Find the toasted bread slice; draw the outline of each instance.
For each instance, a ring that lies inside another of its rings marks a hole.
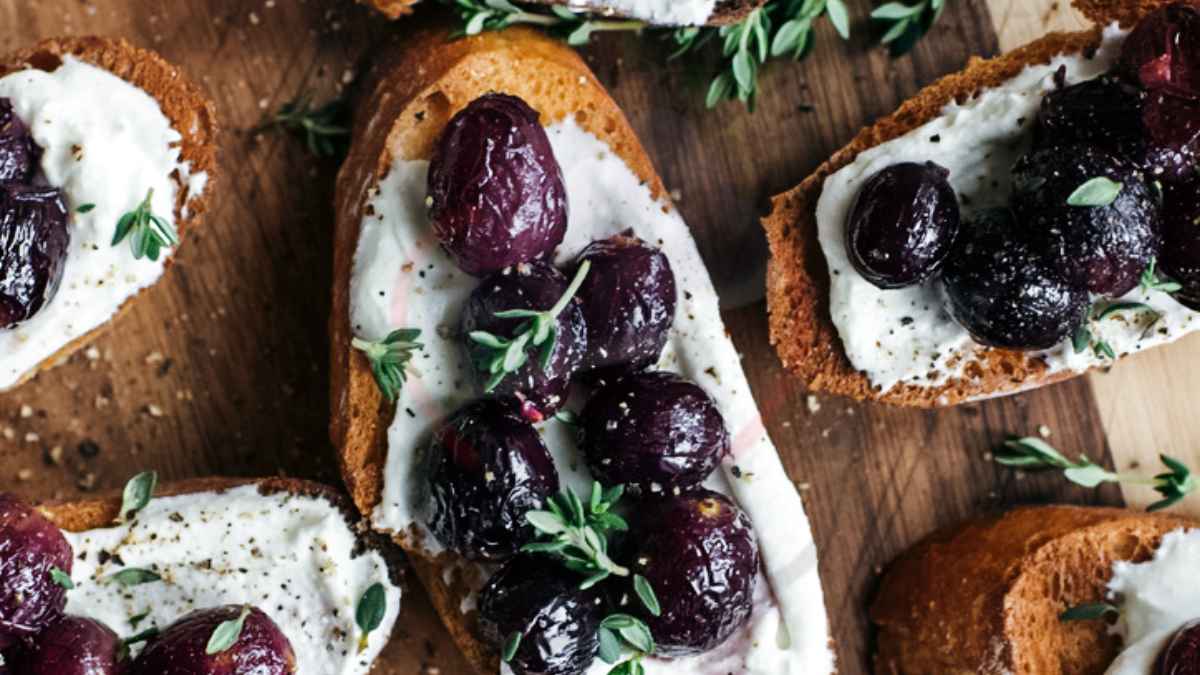
[[[924,88],[892,114],[865,128],[797,187],[772,199],[772,212],[762,220],[772,253],[768,268],[767,293],[771,340],[785,366],[813,390],[905,406],[934,407],[1023,391],[1078,375],[1070,370],[1051,373],[1043,360],[1018,351],[990,350],[982,353],[978,361],[967,365],[964,376],[935,386],[900,384],[883,393],[874,388],[866,375],[851,365],[830,314],[830,273],[818,237],[816,210],[826,178],[852,163],[860,153],[899,137],[939,117],[949,103],[965,100],[982,89],[998,86],[1020,74],[1027,66],[1050,63],[1055,56],[1087,52],[1100,44],[1102,30],[1098,28],[1078,33],[1053,33],[1005,55],[991,59],[972,59],[965,69]],[[1077,4],[1101,27],[1117,20],[1127,27],[1166,0],[1083,0]]]
[[[1060,622],[1059,615],[1070,607],[1103,600],[1114,562],[1149,560],[1164,535],[1173,530],[1200,527],[1199,522],[1178,517],[1107,508],[1054,506],[1021,508],[998,517],[985,518],[931,536],[898,559],[887,569],[869,615],[879,629],[876,673],[883,675],[951,673],[1034,675],[1101,675],[1121,649],[1119,639],[1109,633],[1103,621]]]
[[[725,25],[735,23],[743,19],[752,10],[765,4],[767,0],[719,0],[709,21],[709,25]],[[394,19],[411,13],[420,0],[358,0],[370,5],[389,17]],[[578,0],[570,3],[573,8],[585,9],[601,14],[612,13],[611,3],[600,0]],[[566,4],[558,0],[528,0],[533,3],[550,5],[557,4]]]
[[[9,56],[0,63],[0,77],[27,68],[54,70],[67,55],[106,70],[154,97],[171,126],[182,136],[180,143],[180,161],[188,163],[193,174],[206,173],[210,187],[217,176],[217,140],[219,129],[215,106],[205,93],[179,69],[154,52],[136,47],[122,39],[87,36],[48,39]],[[201,223],[211,197],[211,187],[198,195],[190,194],[185,176],[172,175],[178,189],[175,210],[175,223],[181,240]],[[136,297],[129,299],[108,322],[74,339],[28,372],[13,386],[18,386],[38,373],[61,363],[117,320],[132,304]],[[174,256],[166,260],[169,267]]]

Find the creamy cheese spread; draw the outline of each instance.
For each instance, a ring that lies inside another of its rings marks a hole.
[[[568,0],[567,5],[573,9],[580,11],[594,10],[601,6],[605,12],[639,19],[649,23],[686,26],[705,24],[714,12],[718,0]]]
[[[134,259],[128,239],[113,247],[113,233],[120,217],[138,206],[153,188],[152,212],[174,223],[178,185],[171,175],[176,171],[191,200],[203,191],[208,177],[202,172],[192,173],[180,157],[181,134],[173,128],[152,96],[103,69],[66,55],[53,73],[31,68],[0,77],[0,96],[11,100],[18,117],[31,129],[33,138],[43,150],[40,179],[64,192],[70,216],[70,240],[61,285],[56,295],[32,318],[8,330],[0,329],[0,391],[10,387],[66,345],[108,321],[126,301],[159,279],[172,250],[166,249],[156,261]],[[77,211],[84,204],[95,205],[89,212]]]
[[[390,582],[386,561],[375,551],[358,552],[358,543],[343,514],[325,498],[283,494],[262,495],[254,484],[224,491],[155,498],[127,524],[66,535],[76,554],[71,575],[76,587],[68,593],[67,613],[99,619],[125,638],[153,626],[163,628],[193,610],[229,604],[249,603],[271,616],[291,642],[297,658],[298,675],[356,675],[368,672],[373,661],[386,644],[399,611],[401,589]],[[385,584],[388,608],[381,626],[368,635],[367,648],[359,652],[361,633],[354,616],[363,593],[375,583]],[[127,568],[151,569],[162,580],[126,587],[106,579],[114,573]],[[129,619],[145,614],[135,626]]]
[[[1125,649],[1107,671],[1107,675],[1151,675],[1156,660],[1172,636],[1184,625],[1200,618],[1200,584],[1196,583],[1200,570],[1200,530],[1180,531],[1167,534],[1152,560],[1142,563],[1118,562],[1114,564],[1114,575],[1108,586],[1112,599],[1120,605],[1121,615],[1115,629],[1124,639]]]
[[[732,496],[752,519],[764,561],[755,613],[740,635],[714,653],[669,662],[650,659],[645,664],[650,673],[691,673],[718,659],[731,672],[758,674],[823,674],[833,672],[833,659],[814,543],[801,500],[765,431],[735,349],[721,321],[716,294],[688,228],[668,203],[653,199],[649,189],[606,144],[569,118],[546,128],[566,180],[570,216],[566,238],[558,252],[558,262],[568,261],[590,242],[629,229],[667,254],[676,277],[679,294],[676,319],[659,367],[683,374],[703,387],[718,404],[733,438],[733,456],[710,481],[712,487]],[[457,332],[461,307],[478,281],[459,271],[434,238],[424,205],[428,162],[396,159],[371,196],[355,257],[352,279],[351,323],[356,335],[375,341],[398,327],[419,328],[425,347],[413,360],[390,427],[382,500],[371,516],[376,527],[398,533],[434,554],[442,550],[417,517],[413,492],[423,479],[417,472],[416,457],[435,425],[458,407],[477,396]],[[590,482],[569,428],[553,419],[542,426],[564,484],[581,492]],[[462,609],[469,612],[474,603],[468,598]]]
[[[860,153],[854,162],[827,178],[817,207],[818,235],[830,272],[830,312],[849,360],[882,392],[901,384],[935,386],[962,375],[967,364],[985,350],[944,309],[940,280],[897,290],[881,290],[864,279],[849,262],[845,242],[846,218],[863,183],[877,172],[895,163],[932,161],[950,170],[950,182],[960,197],[964,218],[977,209],[1006,205],[1011,191],[1010,168],[1029,147],[1030,133],[1044,94],[1054,88],[1054,73],[1065,65],[1068,84],[1091,79],[1109,70],[1118,56],[1125,33],[1114,27],[1105,31],[1101,46],[1094,55],[1060,55],[1047,64],[1031,66],[1001,86],[988,89],[962,103],[950,103],[939,117],[900,137]],[[1198,315],[1162,292],[1137,289],[1117,301],[1147,303],[1160,318],[1151,325],[1149,312],[1124,312],[1093,323],[1091,328],[1096,341],[1105,340],[1118,356],[1170,342],[1199,327]],[[1108,361],[1089,348],[1077,353],[1069,341],[1040,354],[1052,372],[1081,371]]]

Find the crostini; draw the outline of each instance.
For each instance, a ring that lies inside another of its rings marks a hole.
[[[972,61],[963,71],[940,80],[861,133],[795,189],[774,198],[772,213],[763,220],[771,248],[768,282],[771,339],[786,366],[815,390],[908,406],[946,406],[1030,389],[1108,365],[1121,356],[1172,341],[1200,327],[1200,267],[1193,267],[1200,214],[1196,168],[1200,152],[1200,13],[1193,4],[1125,1],[1079,3],[1099,27],[1077,34],[1052,34],[996,59]]]
[[[892,563],[884,575],[869,615],[878,628],[876,674],[961,673],[1029,675],[1146,675],[1193,672],[1200,659],[1200,588],[1195,583],[1200,555],[1200,523],[1184,518],[1106,508],[1056,506],[1019,508],[1001,516],[981,519],[930,537]]]
[[[444,29],[428,29],[391,46],[374,65],[367,97],[357,104],[352,147],[337,182],[332,337],[332,436],[351,495],[373,526],[402,544],[452,635],[481,673],[495,673],[501,661],[513,672],[604,673],[614,665],[628,672],[670,673],[704,665],[725,673],[832,672],[833,659],[815,549],[803,505],[763,427],[698,249],[624,116],[580,58],[565,46],[532,30],[514,29],[451,41]]]
[[[121,40],[93,37],[51,39],[3,59],[0,69],[0,390],[11,388],[65,359],[122,311],[137,295],[160,279],[184,233],[197,225],[207,205],[216,166],[217,120],[212,102],[176,68],[155,54]]]
[[[531,0],[533,4],[554,5],[563,5],[575,11],[592,12],[599,14],[632,18],[658,25],[690,26],[701,25],[723,25],[737,22],[753,9],[763,5],[766,0],[569,0],[565,2],[558,0]],[[358,0],[371,5],[390,18],[397,18],[411,13],[420,0]]]
[[[156,489],[154,473],[134,476],[121,496],[31,506],[11,495],[0,495],[0,657],[17,675],[201,675],[252,672],[268,675],[364,675],[387,642],[399,611],[400,590],[389,542],[360,535],[344,500],[326,486],[290,479],[241,480],[207,479],[188,481]]]

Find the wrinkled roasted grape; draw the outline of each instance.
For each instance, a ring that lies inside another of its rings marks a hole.
[[[879,288],[890,289],[918,284],[939,270],[950,251],[960,226],[959,209],[955,193],[948,181],[949,171],[931,162],[896,164],[883,169],[866,180],[856,198],[846,224],[846,246],[851,263],[866,280]]]
[[[245,607],[239,605],[228,605],[194,611],[170,624],[156,637],[150,640],[131,665],[128,675],[294,675],[297,671],[296,656],[289,640],[269,616],[257,608],[251,608],[234,643],[225,650],[210,655],[205,652],[215,630],[224,622],[238,619]]]
[[[1153,675],[1200,675],[1200,621],[1193,621],[1183,627],[1170,639],[1157,660]]]
[[[549,263],[534,262],[511,267],[487,277],[472,293],[462,310],[461,329],[471,361],[476,365],[473,371],[479,385],[484,388],[493,375],[488,367],[491,362],[503,356],[503,352],[483,345],[469,336],[472,332],[483,331],[505,340],[512,340],[530,323],[530,318],[500,318],[496,313],[511,310],[545,311],[554,307],[568,290],[569,280]],[[499,395],[510,395],[519,400],[522,414],[532,422],[540,422],[554,414],[564,403],[571,379],[580,368],[588,347],[588,332],[577,293],[556,317],[556,334],[541,346],[530,344],[526,349],[528,361],[516,371],[506,374],[491,391]],[[549,357],[545,360],[544,348],[550,348]]]
[[[1146,132],[1146,154],[1142,164],[1156,177],[1160,177],[1165,181],[1185,180],[1193,176],[1200,167],[1200,101],[1193,101],[1162,94],[1151,94],[1147,101],[1143,115]]]
[[[60,192],[53,188],[31,187],[9,183],[0,185],[0,329],[8,328],[35,315],[57,291],[62,278],[69,240],[67,211]]]
[[[512,399],[488,399],[477,400],[459,410],[435,431],[427,452],[427,493],[424,497],[424,518],[430,530],[445,547],[469,559],[499,561],[510,557],[534,537],[534,531],[524,518],[528,511],[541,508],[547,498],[559,491],[558,475],[553,460],[538,431],[520,415]]]
[[[567,199],[562,173],[537,112],[519,98],[501,94],[488,94],[477,99],[451,119],[437,143],[428,176],[430,218],[438,240],[466,273],[480,277],[519,263],[547,257],[562,242],[567,224]]]
[[[580,590],[581,576],[565,569],[561,563],[547,556],[522,555],[510,560],[493,575],[480,593],[478,603],[479,623],[484,639],[501,651],[516,632],[521,635],[519,644],[509,665],[517,675],[580,675],[594,662],[598,648],[598,630],[602,615],[601,598],[595,590]]]
[[[34,176],[41,154],[41,149],[36,145],[27,126],[16,114],[10,100],[6,98],[0,98],[0,182],[16,182],[28,184]]]
[[[1028,233],[1017,227],[1007,208],[979,213],[964,223],[962,233],[943,274],[944,288],[950,313],[978,342],[995,347],[1024,350],[1049,349],[1072,335],[1085,319],[1090,299],[1085,289],[1068,283],[1028,241]]]
[[[640,519],[632,536],[631,569],[648,580],[661,606],[661,616],[655,617],[641,607],[637,610],[649,627],[658,647],[658,654],[670,657],[701,653],[717,647],[742,625],[750,615],[759,565],[758,545],[749,518],[725,496],[703,489],[691,493],[648,502],[640,509]]]
[[[66,600],[66,589],[54,580],[52,572],[56,568],[69,575],[72,565],[72,548],[58,528],[32,507],[13,495],[0,493],[0,649],[5,649],[19,641],[33,637],[61,618]]]
[[[588,402],[580,418],[582,444],[590,470],[601,483],[608,485],[624,484],[638,489],[644,494],[658,494],[690,489],[701,484],[730,452],[730,438],[722,416],[713,400],[697,385],[669,372],[647,372],[628,375],[598,390]]]
[[[38,635],[30,647],[24,650],[16,659],[16,668],[24,675],[124,675],[127,667],[122,642],[118,635],[108,627],[95,620],[74,616],[65,616]]]
[[[1070,284],[1083,287],[1094,293],[1116,297],[1126,293],[1137,285],[1142,273],[1160,250],[1160,198],[1141,172],[1111,154],[1086,146],[1076,146],[1069,148],[1040,150],[1021,158],[1014,169],[1014,205],[1020,226],[1032,239],[1035,250],[1043,252],[1048,263]],[[1120,190],[1111,203],[1086,206],[1068,204],[1069,198],[1084,185],[1098,178],[1106,178],[1120,184]]]
[[[1184,287],[1175,297],[1193,308],[1200,307],[1200,176],[1190,182],[1164,186],[1163,226],[1163,245],[1158,267],[1162,272]]]
[[[1148,90],[1187,98],[1200,99],[1200,8],[1191,3],[1178,2],[1154,11],[1144,17],[1125,40],[1119,62],[1119,69]]]
[[[623,373],[646,369],[658,361],[674,321],[677,299],[675,278],[668,259],[662,251],[633,236],[632,230],[606,239],[592,242],[579,255],[577,265],[589,260],[592,265],[579,294],[588,328],[588,352],[584,363],[590,380],[614,379]]]

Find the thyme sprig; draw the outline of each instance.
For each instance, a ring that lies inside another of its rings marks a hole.
[[[557,317],[566,309],[585,279],[590,269],[590,261],[585,260],[579,267],[574,277],[561,297],[550,309],[544,311],[521,309],[504,310],[495,313],[496,318],[513,319],[526,319],[511,338],[504,338],[482,330],[471,331],[467,336],[477,347],[472,350],[476,367],[490,376],[485,385],[485,392],[491,392],[510,374],[517,371],[527,363],[531,349],[539,349],[541,367],[544,371],[548,366],[558,340],[557,327]]]
[[[356,337],[351,340],[352,346],[365,354],[370,364],[374,378],[383,396],[390,402],[395,402],[407,378],[407,365],[411,360],[415,351],[423,348],[423,344],[416,341],[422,332],[418,329],[400,329],[392,332],[381,341],[371,341]]]
[[[628,530],[628,523],[611,510],[624,494],[624,487],[620,485],[605,489],[595,481],[586,504],[569,488],[546,501],[546,509],[527,512],[525,518],[538,532],[542,540],[527,544],[522,548],[522,552],[554,555],[561,560],[565,567],[585,577],[579,588],[586,590],[611,576],[629,577],[630,570],[609,558],[607,538],[610,533]]]
[[[157,261],[162,248],[175,246],[179,244],[178,234],[175,228],[168,220],[153,213],[151,202],[155,190],[151,188],[144,199],[135,209],[124,214],[117,223],[111,245],[116,246],[129,237],[133,254],[135,259],[147,258],[152,261]]]
[[[266,125],[279,127],[297,135],[302,135],[310,152],[319,157],[332,157],[340,155],[345,151],[350,130],[344,123],[346,108],[344,101],[335,99],[316,107],[312,102],[312,95],[306,92],[282,106]]]
[[[1147,336],[1162,318],[1162,314],[1148,304],[1137,302],[1115,302],[1111,303],[1096,303],[1089,309],[1087,319],[1072,336],[1072,343],[1075,353],[1081,353],[1090,347],[1097,356],[1113,361],[1118,357],[1110,343],[1096,337],[1096,324],[1114,316],[1129,312],[1144,313],[1148,320],[1142,333],[1143,337]]]
[[[1144,292],[1155,291],[1172,294],[1182,290],[1182,285],[1176,282],[1160,277],[1157,271],[1157,258],[1151,258],[1149,265],[1140,278],[1140,287]]]
[[[1010,438],[994,456],[996,463],[1010,467],[1031,470],[1062,470],[1065,478],[1080,486],[1092,488],[1104,483],[1150,486],[1164,498],[1148,506],[1147,511],[1157,511],[1170,507],[1200,487],[1200,483],[1187,467],[1177,460],[1166,455],[1159,456],[1168,471],[1151,477],[1112,472],[1096,464],[1082,454],[1077,462],[1073,462],[1038,437]]]
[[[542,26],[574,46],[584,45],[589,42],[593,33],[608,31],[628,31],[639,32],[646,27],[642,22],[633,20],[614,20],[593,18],[586,14],[574,11],[563,5],[554,5],[544,9],[522,8],[507,0],[441,0],[445,4],[451,5],[456,8],[464,24],[457,36],[468,36],[491,30],[499,30],[515,24]]]
[[[900,2],[889,2],[876,8],[871,14],[871,18],[885,28],[879,43],[888,45],[893,56],[900,56],[911,50],[916,44],[940,18],[945,8],[945,0],[922,0],[911,5]]]

